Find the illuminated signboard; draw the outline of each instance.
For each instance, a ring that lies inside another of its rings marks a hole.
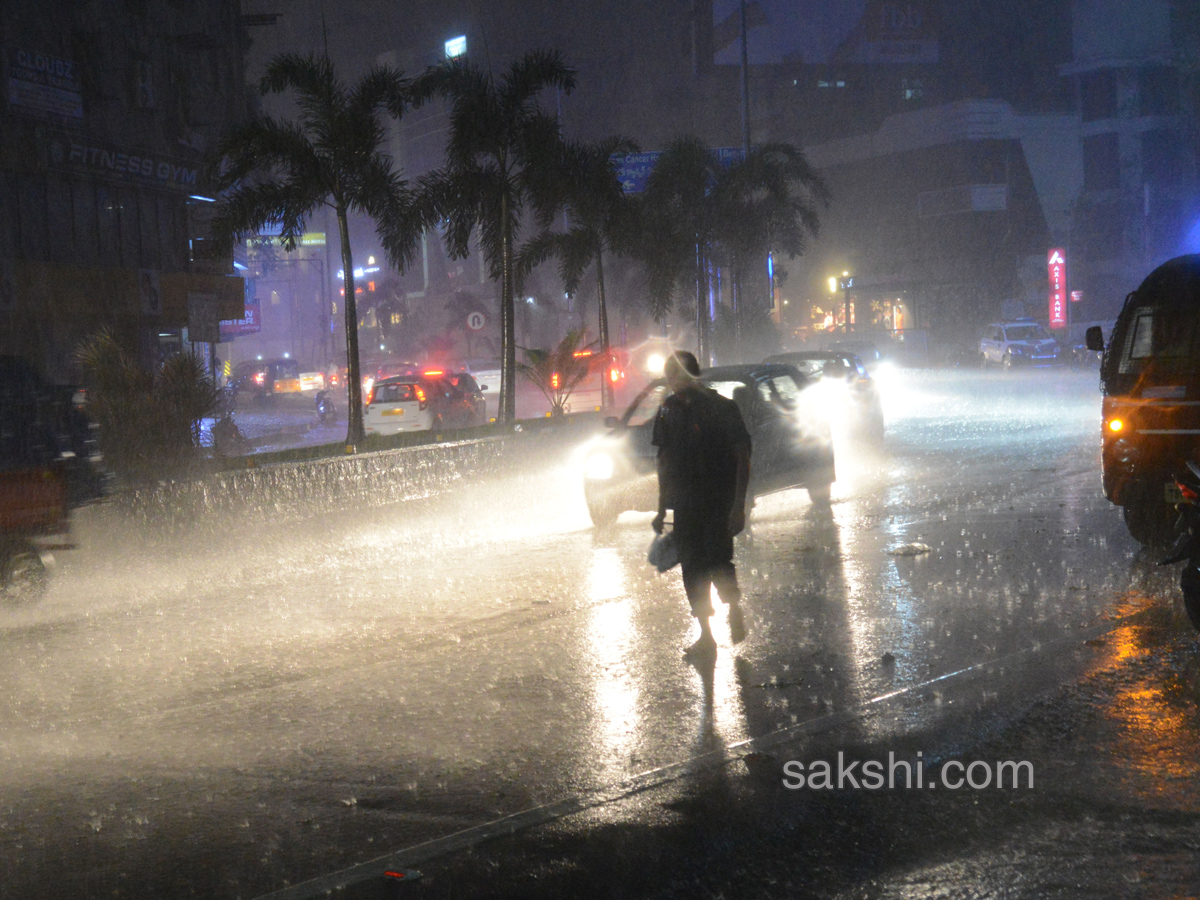
[[[446,59],[453,59],[464,55],[467,50],[467,39],[465,35],[460,35],[445,41],[444,45]]]
[[[1049,327],[1053,329],[1066,327],[1067,323],[1067,303],[1065,250],[1061,248],[1052,248],[1048,254],[1049,317]]]

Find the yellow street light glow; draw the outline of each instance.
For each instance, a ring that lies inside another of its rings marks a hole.
[[[1115,433],[1119,432],[1123,429],[1124,425],[1123,421],[1117,417],[1109,421],[1108,426],[1109,430]]]

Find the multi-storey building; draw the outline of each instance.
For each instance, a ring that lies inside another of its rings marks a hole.
[[[148,365],[187,342],[214,343],[219,320],[243,318],[243,280],[233,276],[232,259],[215,258],[207,249],[205,215],[212,202],[206,174],[207,154],[222,132],[245,117],[244,37],[239,0],[200,3],[95,0],[67,3],[8,0],[0,10],[0,38],[4,63],[0,137],[0,352],[25,356],[56,381],[72,378],[72,356],[82,339],[107,327]]]

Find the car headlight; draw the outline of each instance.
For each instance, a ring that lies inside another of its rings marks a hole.
[[[590,480],[608,480],[612,478],[614,469],[612,457],[605,453],[596,453],[587,457],[585,464],[585,479]]]

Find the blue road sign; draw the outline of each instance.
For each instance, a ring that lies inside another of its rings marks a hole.
[[[612,158],[617,175],[625,193],[638,193],[645,190],[647,180],[658,158],[662,155],[662,151],[649,151],[631,154],[614,154]]]
[[[625,193],[639,193],[645,191],[648,178],[663,151],[647,151],[633,154],[614,154],[612,158],[615,170]],[[733,148],[725,147],[711,150],[721,166],[726,167],[744,158],[744,150],[739,147]]]

